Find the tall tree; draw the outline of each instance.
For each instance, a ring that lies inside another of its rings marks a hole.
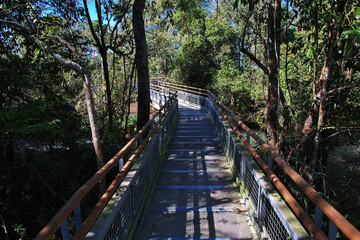
[[[42,49],[54,58],[60,63],[70,68],[82,76],[87,107],[93,143],[97,160],[98,168],[101,168],[104,164],[103,154],[100,141],[100,135],[98,129],[95,112],[95,108],[93,98],[91,86],[91,80],[85,59],[78,51],[76,47],[60,35],[55,35],[57,32],[40,32],[40,29],[45,27],[40,25],[43,21],[47,21],[46,17],[41,19],[42,16],[33,11],[33,6],[24,4],[20,7],[11,8],[11,5],[4,10],[4,7],[0,8],[0,22],[6,24],[13,32],[18,34],[34,44],[39,48]],[[48,44],[49,42],[57,44],[64,48],[70,52],[70,56],[66,56],[60,51],[55,49]],[[105,179],[100,184],[100,193],[104,192],[106,187]],[[28,19],[29,16],[35,19]],[[39,24],[38,27],[33,23]]]
[[[136,66],[138,79],[138,118],[137,127],[138,131],[144,126],[149,119],[150,109],[150,89],[149,82],[148,59],[147,46],[144,21],[143,14],[145,6],[145,0],[135,0],[133,4],[133,26],[135,41],[136,48],[135,59]]]
[[[280,26],[281,20],[281,0],[273,0],[269,2],[268,11],[268,36],[269,62],[269,74],[268,93],[268,97],[266,117],[266,122],[268,138],[269,144],[276,150],[278,138],[279,124],[278,110],[279,104],[278,97],[279,99],[279,75],[280,53],[280,36],[281,30]]]
[[[246,46],[245,41],[245,37],[251,33],[249,25],[249,19],[253,13],[253,12],[258,1],[244,1],[248,4],[249,18],[244,20],[244,28],[241,41],[240,51],[252,60],[259,68],[263,70],[266,75],[268,75],[268,95],[266,109],[266,125],[268,142],[273,149],[279,150],[278,142],[279,130],[279,98],[281,90],[279,84],[280,49],[281,45],[281,0],[271,0],[266,4],[267,12],[267,29],[268,33],[267,36],[268,62],[264,62],[256,57],[250,50],[252,46]],[[239,2],[240,1],[235,1],[235,7]]]
[[[97,32],[91,19],[88,7],[87,0],[83,0],[83,4],[85,9],[85,14],[90,30],[90,31],[102,60],[102,67],[106,88],[107,103],[109,122],[109,130],[113,131],[113,121],[114,109],[112,105],[111,94],[112,96],[111,89],[108,58],[108,50],[112,50],[116,55],[126,55],[131,54],[131,51],[126,53],[121,50],[126,43],[131,43],[130,37],[131,35],[131,30],[128,25],[126,16],[130,8],[130,2],[128,1],[121,2],[121,4],[116,4],[111,1],[102,2],[101,0],[95,0],[95,7],[97,15]],[[106,16],[102,13],[105,9]],[[119,30],[123,30],[121,35]],[[115,19],[114,23],[111,22]]]

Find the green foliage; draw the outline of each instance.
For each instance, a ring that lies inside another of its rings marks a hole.
[[[130,116],[128,122],[128,133],[132,135],[136,133],[137,127],[137,116],[133,115],[135,116]],[[122,127],[124,128],[125,126],[125,122],[124,122]]]
[[[76,82],[78,79],[70,74],[50,58],[46,58],[41,51],[19,38],[19,42],[4,42],[0,59],[0,155],[1,162],[0,167],[1,176],[0,181],[0,209],[7,225],[10,239],[31,239],[50,217],[62,204],[61,198],[65,193],[68,197],[73,190],[69,180],[58,176],[66,176],[76,180],[69,169],[76,171],[81,168],[70,168],[74,162],[72,157],[63,153],[77,148],[80,137],[85,132],[81,129],[80,116],[73,106],[77,95],[82,90],[81,79],[79,86]],[[54,193],[58,194],[54,198],[50,197]],[[19,43],[24,45],[11,45]]]
[[[187,84],[197,87],[202,87],[204,88],[213,82],[213,77],[217,67],[212,54],[210,50],[211,46],[205,37],[200,35],[197,35],[186,40],[180,49],[179,54],[176,58],[175,62],[177,71],[176,72],[176,77],[180,80]]]
[[[258,91],[261,89],[252,88],[253,84],[252,77],[249,72],[243,71],[236,67],[233,62],[229,61],[230,62],[223,62],[221,68],[218,72],[217,77],[217,83],[216,87],[218,90],[218,94],[225,105],[229,106],[231,109],[239,114],[243,120],[251,122],[256,122],[256,115],[253,114],[256,112],[256,106]]]
[[[26,233],[26,229],[22,224],[20,225],[15,224],[13,225],[12,226],[12,227],[17,234],[18,234],[19,238],[19,240],[27,239],[26,238],[27,234]]]

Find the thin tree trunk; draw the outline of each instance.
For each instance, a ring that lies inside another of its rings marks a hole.
[[[97,160],[97,163],[98,169],[102,168],[104,165],[103,155],[101,146],[100,137],[99,133],[95,114],[95,110],[93,98],[92,94],[91,83],[90,77],[88,72],[86,72],[82,74],[84,85],[85,97],[86,101],[89,119],[91,130],[93,144]],[[105,192],[106,188],[106,182],[105,178],[99,182],[99,190],[100,196]]]
[[[314,182],[315,171],[317,163],[322,164],[324,160],[322,151],[324,142],[322,141],[324,132],[323,131],[323,127],[327,113],[326,108],[331,108],[332,102],[327,101],[328,89],[328,85],[329,81],[340,77],[340,62],[343,58],[342,53],[342,46],[338,41],[342,31],[334,25],[335,21],[334,19],[328,22],[328,36],[324,51],[325,56],[323,68],[318,83],[314,81],[313,94],[313,103],[308,116],[304,125],[302,133],[303,133],[299,146],[299,157],[304,159],[304,173],[310,182]],[[335,12],[344,12],[344,8],[346,1],[334,1],[331,9]],[[318,37],[316,33],[316,48],[317,46]],[[314,11],[318,11],[318,5]],[[316,76],[316,72],[314,72],[314,77]]]
[[[1,214],[0,215],[1,226],[3,229],[3,231],[6,236],[6,240],[10,240],[6,226],[5,222]]]
[[[137,127],[138,131],[144,126],[149,119],[150,109],[150,96],[148,64],[148,57],[145,30],[144,24],[143,13],[145,6],[145,0],[135,0],[133,4],[133,25],[135,41],[136,49],[135,59],[136,67],[138,75],[138,112]],[[147,136],[144,133],[143,137]]]
[[[125,126],[125,134],[126,134],[128,130],[128,127],[130,112],[131,97],[132,91],[132,83],[134,75],[135,69],[135,62],[132,67],[130,76],[129,81],[129,87],[128,98],[126,102],[127,103],[126,108]],[[124,143],[126,139],[124,134]]]
[[[128,127],[128,123],[130,112],[131,97],[132,93],[132,82],[135,70],[135,62],[132,67],[132,70],[129,79],[128,97],[127,102],[127,109],[125,121],[125,134],[127,133]],[[125,141],[126,136],[124,134],[124,143]]]
[[[105,81],[106,87],[107,105],[109,121],[109,130],[112,131],[113,129],[113,110],[111,97],[111,93],[110,82],[108,60],[107,53],[108,47],[106,46],[105,39],[105,33],[103,29],[103,25],[101,9],[101,2],[100,0],[96,0],[95,2],[96,10],[100,28],[100,38],[98,37],[96,33],[91,19],[86,0],[83,0],[83,5],[84,3],[86,17],[90,28],[90,31],[96,43],[95,47],[97,47],[102,59],[103,76]]]
[[[101,55],[103,64],[102,63],[103,69],[104,79],[106,84],[106,88],[107,104],[108,113],[109,121],[109,131],[112,131],[113,129],[113,112],[111,92],[110,82],[109,69],[108,62],[107,53],[106,49],[103,49],[99,50]]]
[[[122,122],[123,124],[126,108],[125,110],[126,103],[127,91],[128,83],[126,67],[126,58],[127,57],[123,56],[123,62],[124,80],[124,85],[122,93],[121,111],[120,116],[121,125],[122,127]]]

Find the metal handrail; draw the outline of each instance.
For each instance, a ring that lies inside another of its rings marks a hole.
[[[38,234],[35,238],[36,240],[49,239],[55,234],[62,224],[81,201],[96,185],[101,179],[105,177],[108,172],[120,161],[131,148],[149,128],[152,124],[156,116],[159,115],[160,120],[162,114],[161,111],[165,109],[167,111],[171,105],[170,103],[177,97],[175,92],[169,99],[159,110],[129,142],[110,160],[76,191],[68,201]],[[82,225],[80,234],[74,236],[82,238],[87,234],[83,235],[84,230],[91,224],[91,226],[99,215],[106,204],[111,197],[110,193],[116,190],[115,185],[124,178],[130,169],[136,158],[144,147],[155,130],[155,127],[154,127],[143,142],[133,154],[133,159],[129,159],[96,205],[94,209]],[[159,124],[159,120],[155,126]]]
[[[323,213],[342,231],[347,238],[352,239],[360,239],[360,232],[342,215],[330,204],[302,177],[266,143],[256,134],[241,121],[236,116],[233,112],[224,105],[221,102],[211,91],[202,89],[202,92],[207,92],[207,96],[221,106],[228,122],[230,123],[228,116],[232,117],[237,125],[235,127],[237,130],[239,126],[251,136],[260,145],[262,149],[266,151],[288,175],[295,183],[309,198],[316,206],[320,208]],[[312,234],[316,235],[318,239],[325,239],[323,234],[319,233],[319,227],[315,227],[312,218],[310,222],[308,217],[300,209],[292,208],[291,200],[289,198],[288,202],[294,212]],[[186,90],[189,87],[182,85],[176,84],[178,89]],[[271,169],[265,163],[257,162],[264,169]],[[271,177],[275,186],[278,184],[278,178]],[[272,173],[267,170],[269,175],[273,176]],[[251,153],[248,147],[252,147],[249,145],[245,145]],[[189,93],[194,93],[190,89]],[[257,156],[255,160],[259,159]],[[231,125],[235,125],[232,122]]]

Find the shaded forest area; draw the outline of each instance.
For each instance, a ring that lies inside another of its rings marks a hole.
[[[6,239],[5,228],[10,239],[32,239],[80,185],[119,150],[136,131],[138,118],[130,113],[130,105],[138,100],[133,87],[135,79],[144,80],[144,90],[149,77],[166,77],[171,81],[197,87],[210,89],[245,122],[265,134],[269,144],[275,149],[342,213],[351,223],[360,228],[360,95],[359,57],[360,35],[360,2],[355,0],[318,1],[242,0],[151,0],[147,1],[77,0],[17,0],[0,3],[0,220],[2,227],[0,238]],[[98,191],[94,191],[87,201],[90,207],[107,183],[103,182]],[[146,41],[142,38],[142,20],[133,16],[144,17]],[[134,63],[148,65],[148,69],[140,67]],[[279,176],[290,186],[286,176]],[[304,201],[305,208],[313,207]],[[87,206],[82,206],[82,211],[87,211]],[[292,188],[294,195],[299,194]]]

